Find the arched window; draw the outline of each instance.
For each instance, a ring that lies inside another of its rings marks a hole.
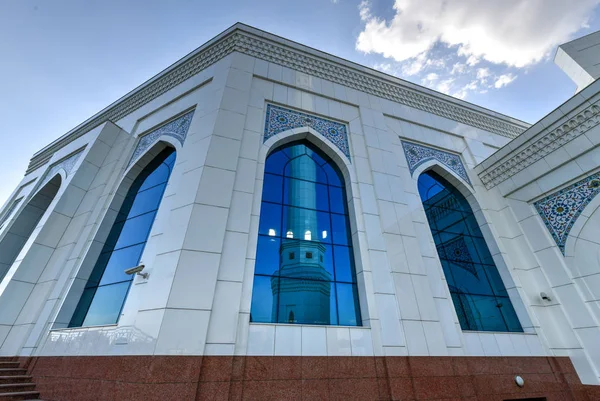
[[[251,313],[251,320],[255,322],[269,322],[361,326],[353,252],[343,177],[332,161],[315,147],[307,142],[298,142],[276,149],[266,159]]]
[[[174,164],[176,154],[173,148],[166,148],[153,159],[135,179],[125,198],[99,257],[96,263],[68,327],[75,327],[113,324],[117,322],[134,276],[125,274],[124,270],[138,265]]]
[[[460,323],[463,330],[518,332],[523,331],[507,292],[472,210],[464,196],[444,178],[432,171],[427,171],[420,175],[418,182],[419,191],[438,253]]]
[[[14,222],[0,243],[0,281],[2,280],[18,256],[29,237],[36,227],[49,206],[55,197],[60,187],[62,181],[61,176],[57,174],[40,189],[27,204],[19,214]],[[13,203],[10,210],[3,216],[8,219],[20,201],[20,199]]]

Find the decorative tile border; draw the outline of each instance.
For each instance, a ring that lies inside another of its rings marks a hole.
[[[330,120],[274,105],[268,104],[266,114],[264,134],[263,142],[275,135],[284,131],[295,128],[309,127],[320,133],[338,147],[340,151],[351,160],[346,125]]]
[[[182,145],[185,141],[189,127],[191,123],[194,113],[194,109],[176,119],[169,122],[141,137],[128,165],[128,167],[144,153],[149,149],[152,144],[162,136],[168,136],[174,138]]]
[[[584,209],[600,191],[600,172],[592,175],[550,195],[534,203],[534,205],[559,248],[564,256],[566,242],[570,231],[578,218]]]
[[[600,124],[600,102],[597,102],[579,113],[575,117],[565,119],[558,128],[548,131],[535,141],[517,151],[513,152],[479,173],[480,178],[488,190],[506,180],[552,152],[569,142]]]
[[[83,147],[75,153],[54,164],[48,171],[45,176],[43,181],[39,188],[41,188],[45,185],[62,169],[63,169],[68,177],[71,173],[75,165],[79,159],[83,151]]]
[[[528,127],[524,124],[520,124],[471,109],[468,105],[446,100],[434,94],[427,94],[403,84],[399,80],[386,79],[378,74],[347,66],[327,58],[328,54],[313,55],[292,47],[287,46],[273,39],[248,32],[249,28],[241,26],[235,28],[228,34],[199,48],[194,54],[179,62],[172,68],[153,79],[147,84],[133,91],[103,111],[95,115],[34,155],[27,169],[28,173],[45,164],[51,157],[54,152],[106,121],[117,121],[175,87],[235,51],[343,85],[370,94],[507,137],[514,138]]]
[[[422,164],[430,160],[436,160],[448,168],[472,186],[470,179],[460,157],[456,154],[409,142],[401,141],[409,169],[411,176],[417,168]]]

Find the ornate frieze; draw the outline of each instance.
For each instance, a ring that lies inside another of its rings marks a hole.
[[[447,101],[433,95],[427,94],[391,79],[387,80],[373,73],[353,68],[328,59],[327,54],[313,55],[288,46],[263,36],[258,36],[241,28],[237,28],[228,35],[202,48],[160,76],[134,91],[102,112],[93,117],[34,156],[31,160],[27,172],[32,171],[47,162],[55,151],[94,128],[107,121],[117,121],[198,73],[229,54],[236,51],[274,63],[389,100],[511,138],[515,137],[525,130],[525,126],[488,115],[452,101]]]
[[[439,162],[455,173],[466,182],[472,185],[465,168],[460,157],[456,154],[440,150],[426,146],[405,141],[401,141],[411,175],[422,164],[430,160],[435,160]]]
[[[268,104],[266,114],[263,142],[275,135],[284,131],[295,128],[310,127],[321,134],[335,145],[350,160],[350,153],[346,126],[344,124],[327,119],[289,109],[274,105]]]
[[[169,122],[141,137],[133,154],[130,160],[129,165],[139,158],[138,157],[146,152],[155,141],[162,136],[168,136],[174,138],[182,145],[185,141],[189,127],[191,123],[194,112],[193,110]]]
[[[79,159],[82,153],[83,149],[79,149],[76,153],[70,155],[54,164],[48,171],[44,177],[44,179],[39,187],[40,188],[50,181],[61,169],[65,171],[67,177],[70,175],[75,165]]]
[[[567,119],[557,128],[543,135],[538,139],[509,157],[503,159],[489,167],[479,174],[480,177],[485,186],[489,189],[506,180],[557,149],[596,126],[600,123],[600,105],[596,103],[582,111],[575,116]]]
[[[600,191],[600,173],[596,173],[548,196],[534,203],[535,207],[562,253],[565,254],[565,246],[570,231],[578,218],[584,209]]]

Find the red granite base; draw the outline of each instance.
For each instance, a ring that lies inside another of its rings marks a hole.
[[[205,356],[84,356],[80,357],[53,357],[21,358],[21,362],[33,377],[43,400],[100,400],[104,401],[141,400],[325,400],[453,400],[486,401],[523,400],[548,401],[568,400],[585,401],[600,400],[600,386],[586,386],[582,385],[569,359],[548,357],[247,357]],[[518,387],[513,380],[515,375],[523,376],[525,383],[523,388]]]

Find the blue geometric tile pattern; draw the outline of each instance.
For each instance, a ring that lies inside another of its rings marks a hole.
[[[309,127],[315,130],[328,139],[340,149],[340,151],[350,159],[350,154],[346,126],[340,123],[278,106],[268,104],[267,107],[263,143],[271,137],[277,134],[290,129],[304,127]]]
[[[189,127],[191,123],[194,112],[193,110],[166,124],[143,136],[140,140],[130,160],[129,165],[141,155],[146,152],[151,145],[161,136],[169,136],[179,141],[182,146],[186,138]]]
[[[472,185],[465,168],[459,156],[455,154],[405,141],[401,141],[408,164],[409,170],[411,174],[423,163],[430,160],[436,160],[443,164],[460,177],[471,185]]]
[[[535,207],[562,253],[565,254],[565,246],[569,233],[577,219],[585,208],[600,191],[600,172],[587,177],[534,203]]]

